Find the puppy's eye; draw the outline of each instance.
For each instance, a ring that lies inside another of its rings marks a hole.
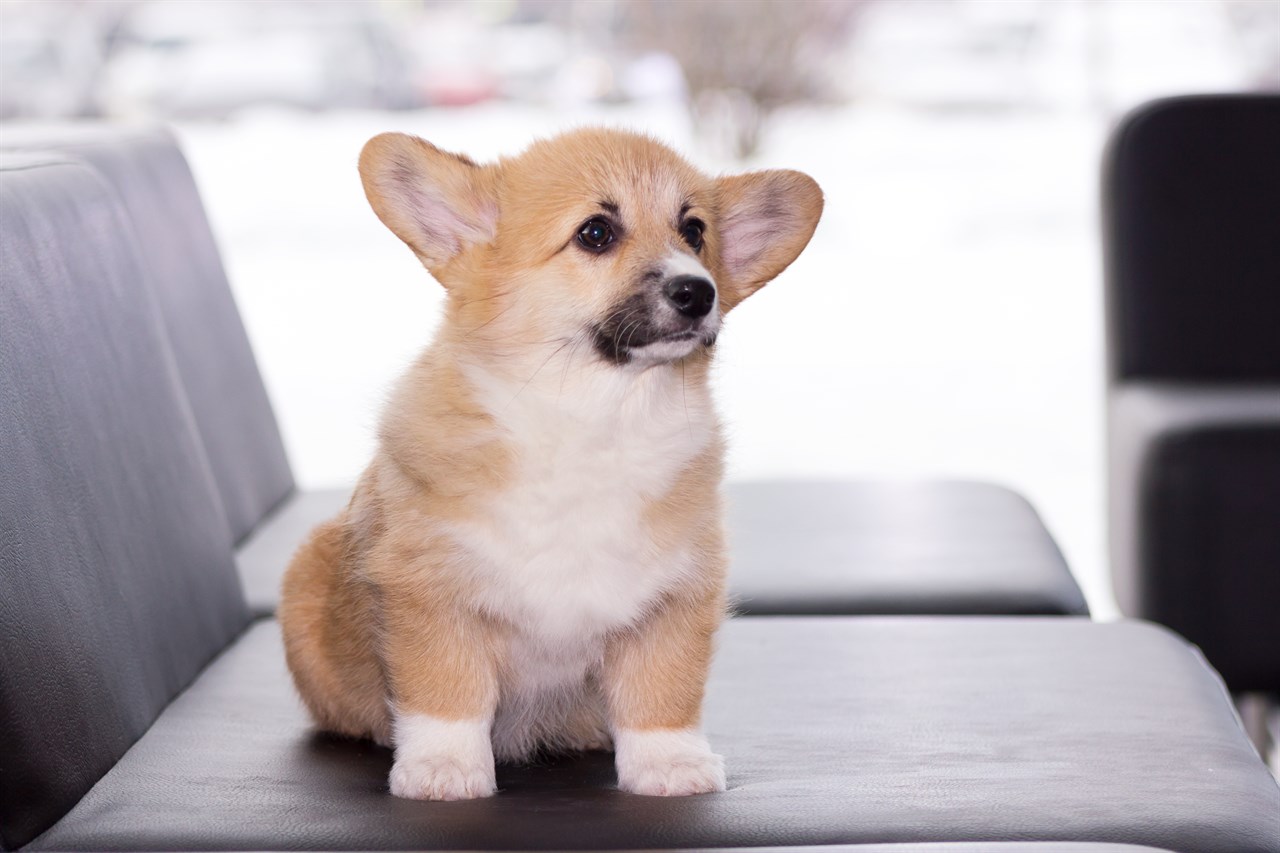
[[[682,239],[692,248],[696,251],[700,251],[703,245],[703,237],[705,229],[705,224],[700,220],[695,218],[687,220],[682,224],[680,231]]]
[[[577,239],[580,245],[593,252],[600,252],[615,240],[613,228],[610,222],[600,217],[595,217],[584,223],[577,234]]]

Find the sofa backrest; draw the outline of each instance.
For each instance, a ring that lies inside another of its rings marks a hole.
[[[1280,95],[1186,96],[1155,101],[1128,115],[1114,133],[1104,163],[1103,207],[1110,373],[1113,381],[1133,379],[1191,382],[1277,382],[1280,378],[1280,180]]]
[[[176,694],[247,625],[249,617],[234,567],[227,522],[130,221],[110,184],[90,167],[61,155],[0,153],[0,847],[20,847],[58,819],[114,764]]]
[[[294,482],[277,423],[188,164],[171,133],[163,128],[89,124],[6,130],[3,147],[62,151],[88,163],[115,188],[133,224],[141,257],[148,272],[170,339],[174,356],[224,507],[233,543],[239,543],[266,514],[294,490]]]

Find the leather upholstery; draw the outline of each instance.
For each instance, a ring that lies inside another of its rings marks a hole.
[[[934,481],[912,483],[789,481],[727,483],[725,491],[731,552],[730,587],[736,611],[753,615],[938,614],[1087,614],[1087,605],[1056,544],[1026,500],[1002,487],[981,483]],[[236,553],[249,604],[259,616],[274,613],[282,574],[293,552],[313,526],[337,513],[347,503],[349,491],[341,489],[296,493],[260,525]]]
[[[990,842],[972,843],[958,842],[944,843],[827,845],[782,847],[717,848],[717,853],[1153,853],[1157,848],[1124,844],[1085,842]]]
[[[611,757],[604,753],[499,770],[497,798],[462,803],[422,803],[391,798],[386,789],[389,750],[312,732],[286,675],[277,623],[261,620],[167,709],[150,731],[68,816],[32,845],[32,849],[576,849],[630,849],[953,841],[1114,841],[1194,853],[1277,853],[1280,849],[1280,789],[1249,744],[1222,686],[1194,649],[1170,633],[1144,623],[1095,624],[1079,618],[743,617],[723,627],[708,693],[705,723],[711,742],[725,756],[730,790],[723,794],[674,799],[640,797],[615,791]]]
[[[1083,842],[1012,842],[944,843],[824,845],[779,847],[716,848],[717,853],[1151,853],[1158,848],[1122,844]]]
[[[1056,544],[1029,503],[1014,492],[992,484],[954,481],[876,482],[767,481],[728,484],[725,491],[731,551],[730,586],[738,612],[753,614],[974,614],[1013,615],[1088,614],[1087,605]]]
[[[1108,394],[1109,535],[1112,575],[1118,602],[1129,615],[1142,615],[1150,586],[1160,584],[1160,568],[1142,556],[1150,550],[1144,542],[1161,533],[1159,529],[1142,525],[1142,498],[1151,491],[1143,485],[1152,475],[1152,451],[1171,437],[1218,431],[1237,425],[1255,426],[1280,425],[1280,387],[1254,386],[1190,386],[1129,382],[1113,387]]]
[[[0,462],[0,844],[20,845],[58,819],[140,737],[163,707],[245,626],[248,617],[234,570],[226,523],[190,413],[127,216],[107,183],[93,171],[60,155],[0,154]]]
[[[1280,600],[1280,435],[1280,388],[1169,388],[1130,384],[1112,392],[1110,449],[1113,572],[1118,600],[1125,612],[1167,624],[1198,644],[1234,690],[1280,691],[1280,625],[1275,604]]]
[[[29,129],[5,128],[4,147],[57,149],[88,163],[116,189],[128,214],[168,332],[174,356],[216,482],[234,542],[240,541],[272,507],[292,491],[294,484],[279,429],[237,308],[191,172],[172,134],[165,129],[92,124]]]
[[[1152,449],[1148,472],[1142,481],[1143,527],[1161,533],[1146,542],[1145,563],[1160,567],[1164,582],[1149,584],[1143,610],[1196,642],[1235,691],[1280,692],[1280,422],[1266,426],[1241,425],[1166,436]]]
[[[1198,96],[1157,101],[1128,116],[1116,130],[1108,153],[1104,193],[1107,301],[1111,372],[1109,396],[1109,506],[1112,567],[1117,597],[1125,613],[1163,622],[1200,645],[1234,690],[1280,691],[1280,627],[1275,602],[1280,599],[1280,388],[1280,120],[1280,94],[1239,96]]]
[[[1154,102],[1130,114],[1115,131],[1106,156],[1103,196],[1110,367],[1114,379],[1280,383],[1280,336],[1275,332],[1280,311],[1280,151],[1280,94],[1174,97]]]

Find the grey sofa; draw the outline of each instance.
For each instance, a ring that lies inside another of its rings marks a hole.
[[[199,404],[220,349],[178,356],[201,337],[173,319],[166,289],[197,285],[190,268],[217,258],[195,252],[166,271],[153,253],[207,227],[185,165],[167,135],[109,131],[105,137],[0,154],[0,718],[0,845],[7,849],[663,849],[836,845],[863,851],[1103,851],[1150,848],[1183,851],[1280,851],[1280,791],[1244,735],[1221,682],[1196,651],[1172,633],[1141,622],[1097,624],[1079,616],[746,616],[725,626],[709,690],[706,727],[730,768],[727,793],[675,800],[634,797],[614,790],[610,757],[594,753],[499,770],[499,797],[471,803],[415,803],[388,796],[388,750],[314,733],[291,689],[269,600],[255,613],[243,593],[244,549],[301,500],[286,476],[217,475],[217,466],[279,448],[273,425],[245,414],[237,450],[211,450]],[[928,528],[941,516],[922,510],[914,541],[932,543],[936,563],[979,564],[982,536]],[[159,196],[134,195],[138,171],[114,168],[99,146],[136,156]],[[250,368],[220,393],[226,409],[260,398],[255,388],[238,395],[236,382],[260,383],[251,361]],[[822,560],[869,559],[853,537],[823,545]],[[1020,561],[992,523],[993,560]],[[1023,544],[1061,560],[1041,529]],[[802,513],[786,535],[815,536]],[[817,490],[816,506],[827,508],[847,498]],[[832,611],[849,606],[848,585],[833,595]],[[138,204],[163,213],[150,220],[134,213]],[[886,541],[912,542],[912,533],[890,533]]]

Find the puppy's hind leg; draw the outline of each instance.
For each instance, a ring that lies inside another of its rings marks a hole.
[[[371,597],[359,582],[351,580],[343,569],[347,551],[344,515],[317,527],[295,555],[285,575],[278,615],[284,637],[286,660],[303,701],[320,728],[346,736],[370,738],[386,747],[391,743],[390,719],[386,704],[387,688],[373,647]]]

